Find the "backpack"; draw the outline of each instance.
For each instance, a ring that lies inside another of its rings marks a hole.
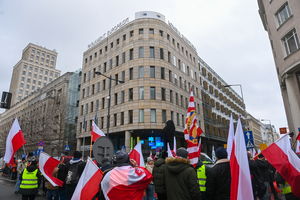
[[[66,184],[72,184],[70,185],[76,184],[78,183],[80,176],[81,175],[79,169],[81,164],[82,164],[81,160],[80,162],[74,164],[70,164],[68,168],[67,175],[66,173],[66,178],[65,180]]]

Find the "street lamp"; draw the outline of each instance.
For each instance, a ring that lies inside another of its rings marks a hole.
[[[108,108],[107,123],[107,135],[109,135],[110,121],[110,115],[111,99],[111,82],[112,80],[117,82],[119,83],[123,83],[125,82],[117,79],[112,78],[111,74],[110,76],[106,76],[106,75],[98,71],[96,71],[95,74],[98,75],[105,77],[105,78],[109,79],[109,93],[108,100],[109,98],[108,104]]]
[[[243,95],[242,86],[241,84],[233,84],[229,85],[224,85],[224,87],[238,86],[240,87],[241,95],[244,106],[245,106],[244,99]]]
[[[261,121],[268,121],[270,125],[271,132],[272,138],[273,143],[274,142],[274,138],[272,125],[271,120],[265,119],[261,119]]]

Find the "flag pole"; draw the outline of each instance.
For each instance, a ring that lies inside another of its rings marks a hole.
[[[92,136],[91,134],[90,147],[90,158],[92,158]]]
[[[83,143],[82,147],[83,145],[83,149],[82,152],[83,150],[82,156],[84,160],[85,147],[85,136],[83,136]]]

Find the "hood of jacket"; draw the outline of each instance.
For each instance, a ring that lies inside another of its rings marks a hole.
[[[155,167],[159,167],[163,164],[165,163],[165,159],[161,158],[160,158],[156,161],[155,161],[154,165]]]
[[[26,168],[28,172],[32,172],[36,170],[37,169],[37,165],[29,165],[31,166],[27,166],[27,168]]]
[[[166,166],[167,170],[171,172],[171,173],[178,174],[185,170],[187,168],[191,167],[190,162],[189,160],[184,158],[178,157],[167,157],[165,163],[166,161]]]

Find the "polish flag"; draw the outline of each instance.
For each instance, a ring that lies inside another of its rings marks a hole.
[[[137,165],[141,167],[145,167],[144,159],[143,157],[141,145],[141,142],[138,142],[134,148],[134,150],[133,148],[129,154],[130,159],[132,159],[136,161]]]
[[[232,114],[231,113],[229,127],[228,135],[227,144],[227,148],[226,148],[228,156],[228,160],[230,160],[231,153],[232,149],[232,145],[234,138],[234,127]]]
[[[47,180],[54,186],[63,186],[63,181],[53,176],[53,172],[56,167],[57,167],[60,162],[60,161],[54,158],[43,152],[41,152],[39,158],[39,169],[40,171]]]
[[[198,142],[198,145],[197,146],[190,149],[190,152],[192,152],[191,154],[193,158],[191,158],[189,159],[192,166],[193,164],[193,167],[196,167],[198,163],[200,154],[201,154],[201,149],[202,145],[201,140],[201,136]]]
[[[92,200],[94,196],[98,193],[99,189],[99,184],[101,181],[103,177],[103,173],[93,161],[89,158],[88,157],[87,163],[81,176],[71,199],[72,200]]]
[[[173,148],[173,154],[177,155],[176,154],[176,150],[177,148],[176,141],[176,137],[174,135]]]
[[[297,140],[296,143],[296,147],[295,152],[298,154],[300,154],[300,132],[299,132],[297,137],[296,140]]]
[[[17,118],[15,118],[6,140],[6,148],[4,158],[5,163],[10,163],[11,165],[14,161],[14,155],[17,151],[20,148],[25,144],[26,144],[23,133],[21,129],[18,121]]]
[[[174,156],[171,149],[170,150],[170,146],[168,142],[167,145],[167,149],[168,157],[174,157]]]
[[[262,153],[264,156],[268,161],[279,173],[283,178],[291,186],[293,194],[298,197],[300,197],[300,160],[293,150],[292,150],[288,134],[286,134],[275,142],[276,143],[271,144],[269,147],[262,151]]]
[[[99,128],[93,120],[92,122],[92,128],[91,132],[92,142],[95,142],[99,137],[104,136],[105,136],[105,133],[101,130]]]
[[[254,199],[253,194],[249,165],[247,154],[246,146],[245,142],[244,135],[240,119],[238,119],[238,121],[235,135],[234,140],[232,144],[232,148],[230,160],[231,178],[231,183],[230,200],[252,200]]]
[[[120,167],[116,167],[110,171],[106,173],[106,174],[101,182],[101,188],[103,192],[104,196],[106,200],[139,200],[143,199],[145,189],[147,188],[149,184],[152,180],[152,176],[150,172],[144,168],[141,167],[124,166]]]

